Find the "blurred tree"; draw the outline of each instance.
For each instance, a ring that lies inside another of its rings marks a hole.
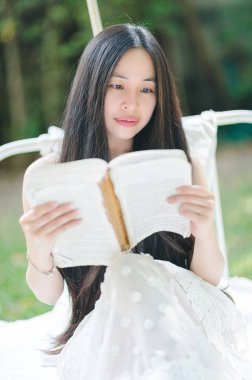
[[[17,34],[17,26],[14,17],[11,3],[4,0],[1,7],[1,13],[4,17],[4,20],[1,24],[1,40],[3,44],[3,57],[5,65],[6,81],[9,115],[9,129],[8,134],[10,139],[22,138],[24,135],[23,131],[27,118],[25,96],[23,78],[21,70],[21,59]]]
[[[63,107],[74,71],[66,78],[66,75],[71,69],[73,65],[76,66],[78,60],[86,44],[92,36],[90,23],[84,1],[78,1],[68,0],[63,3],[59,1],[57,2],[51,0],[47,2],[47,7],[45,19],[43,26],[43,41],[41,45],[40,57],[41,73],[41,90],[44,120],[44,125],[48,126],[52,121],[58,123],[59,117],[62,113]]]
[[[198,84],[198,99],[204,99],[208,107],[215,109],[227,109],[230,104],[230,98],[225,84],[223,72],[220,62],[214,51],[208,43],[203,26],[199,17],[197,9],[191,0],[181,0],[180,2],[182,10],[182,19],[185,24],[184,30],[186,31],[188,44],[192,53],[191,56],[191,63],[192,65],[189,78],[188,77],[190,87],[195,90]],[[190,109],[192,113],[197,113],[197,99],[190,98]]]
[[[67,0],[63,3],[58,0],[35,0],[31,1],[21,0],[17,2],[4,0],[6,2],[0,4],[0,13],[2,21],[0,23],[0,70],[1,86],[4,90],[2,96],[6,92],[10,111],[4,106],[4,98],[0,105],[0,144],[12,140],[37,135],[46,130],[49,124],[58,123],[64,104],[73,74],[67,74],[76,63],[85,45],[92,36],[89,18],[85,1],[81,0]],[[4,129],[4,124],[9,127]],[[25,97],[28,101],[25,105]]]
[[[251,0],[239,0],[241,1],[236,1],[226,10],[222,3],[219,9],[219,42],[221,52],[220,57],[224,70],[226,85],[237,107],[246,108],[251,109],[252,99],[252,64],[252,35],[251,31],[252,19],[252,4]]]
[[[127,22],[140,23],[150,28],[163,46],[174,74],[184,114],[195,114],[210,108],[217,110],[237,108],[249,108],[252,100],[251,78],[252,74],[251,62],[252,54],[252,45],[250,29],[251,19],[251,0],[227,0],[223,2],[216,0],[183,0],[179,1],[155,0],[107,0],[106,2],[98,1],[104,27],[117,23]],[[92,36],[91,27],[85,0],[18,0],[3,0],[0,4],[0,77],[1,84],[0,99],[0,144],[19,138],[35,136],[47,129],[49,124],[58,124],[77,63],[83,49]]]

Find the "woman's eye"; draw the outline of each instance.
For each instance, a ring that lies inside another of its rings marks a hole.
[[[141,92],[146,93],[151,93],[154,91],[151,89],[147,88],[143,88],[141,91]]]
[[[116,84],[110,84],[110,87],[114,89],[123,89],[122,85]]]

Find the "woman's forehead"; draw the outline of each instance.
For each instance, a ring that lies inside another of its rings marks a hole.
[[[155,81],[155,71],[154,64],[150,55],[145,49],[141,48],[131,48],[121,57],[112,74],[112,76],[127,80],[133,77],[137,77],[143,81]]]

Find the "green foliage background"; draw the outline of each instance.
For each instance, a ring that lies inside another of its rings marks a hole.
[[[249,109],[252,101],[251,79],[252,37],[250,30],[252,16],[252,4],[250,0],[227,0],[223,1],[211,0],[136,0],[107,0],[98,2],[104,28],[115,23],[131,22],[143,24],[151,29],[160,41],[167,55],[174,73],[184,115],[197,114],[206,109],[213,109],[217,111],[232,109]],[[63,111],[67,95],[80,55],[92,35],[86,2],[82,0],[1,0],[0,7],[0,144],[22,138],[36,136],[47,129],[49,125],[58,124]]]

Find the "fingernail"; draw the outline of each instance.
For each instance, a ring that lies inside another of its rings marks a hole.
[[[177,187],[176,190],[177,193],[181,193],[183,191],[183,187]]]
[[[68,202],[64,203],[64,207],[65,206],[69,208],[75,208],[75,205],[71,202]]]
[[[58,206],[58,202],[54,201],[52,201],[51,203],[50,201],[50,206],[53,207],[57,207]]]

